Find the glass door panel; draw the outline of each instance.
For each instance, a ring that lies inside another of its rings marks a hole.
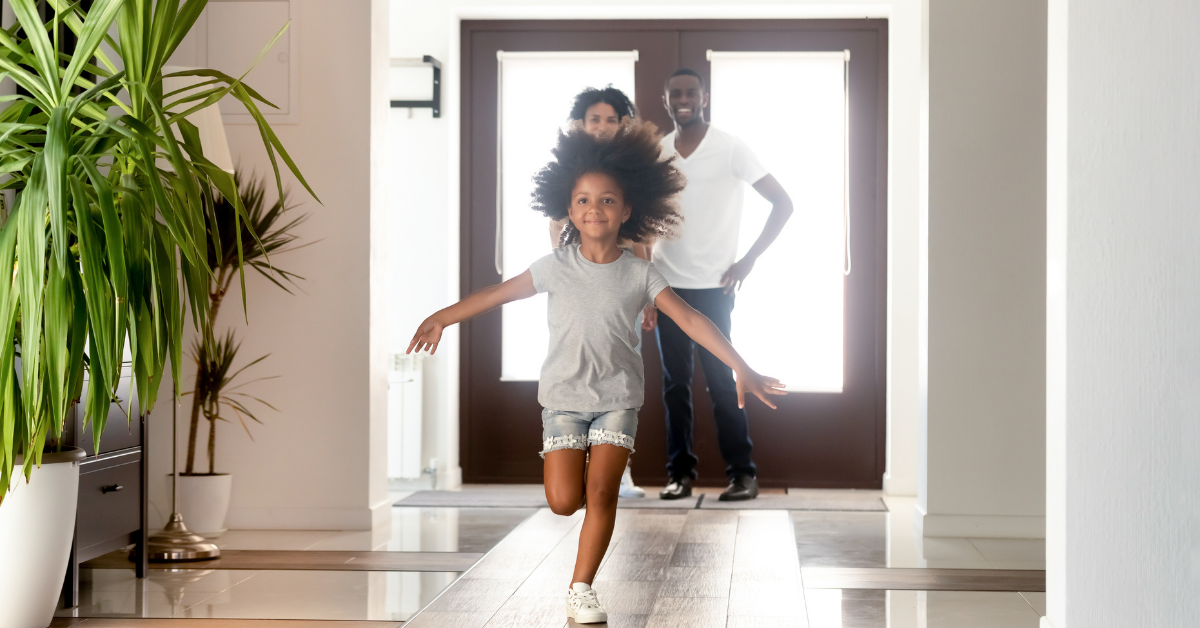
[[[709,52],[711,65],[712,123],[744,140],[792,198],[796,211],[777,241],[761,257],[739,293],[733,314],[734,344],[754,368],[783,380],[789,391],[839,393],[843,391],[844,352],[844,273],[850,260],[847,249],[847,101],[845,52]],[[759,195],[747,189],[739,241],[739,257],[747,252],[761,232],[772,206]]]

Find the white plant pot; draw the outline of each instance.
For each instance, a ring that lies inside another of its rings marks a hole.
[[[79,461],[85,457],[82,449],[72,448],[63,452],[43,455],[41,468],[35,468],[28,484],[19,471],[20,461],[0,511],[0,602],[0,628],[46,628],[51,623],[63,587],[75,526],[79,484]]]
[[[225,522],[230,502],[232,483],[232,474],[218,474],[214,475],[179,475],[179,480],[177,508],[189,530],[208,538],[217,538],[226,531]]]

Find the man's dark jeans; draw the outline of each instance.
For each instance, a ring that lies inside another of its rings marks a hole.
[[[666,412],[668,455],[667,469],[669,477],[696,477],[697,456],[692,452],[693,424],[692,386],[694,367],[694,341],[669,317],[659,312],[657,334],[663,370],[663,395]],[[730,479],[743,475],[756,476],[756,468],[751,459],[752,446],[746,412],[738,407],[736,386],[732,370],[706,349],[699,347],[701,362],[709,394],[712,400],[720,451],[727,464],[726,473]],[[676,293],[692,307],[709,318],[726,338],[730,337],[734,296],[724,294],[721,288],[709,289],[675,289]]]

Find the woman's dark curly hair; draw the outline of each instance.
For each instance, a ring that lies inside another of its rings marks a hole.
[[[613,107],[619,119],[636,117],[636,111],[634,105],[626,94],[620,90],[615,88],[611,84],[602,89],[589,87],[585,89],[576,96],[570,115],[570,120],[584,120],[588,108],[596,104],[603,102]]]
[[[675,196],[686,186],[686,179],[670,160],[661,160],[657,129],[652,123],[636,120],[625,122],[612,139],[598,139],[578,129],[559,133],[557,143],[552,152],[555,158],[535,175],[532,208],[555,221],[567,217],[576,183],[583,174],[601,173],[612,177],[622,189],[624,200],[631,210],[631,217],[620,227],[619,238],[637,242],[671,236],[682,219],[677,207]],[[561,243],[566,244],[579,241],[579,232],[569,219],[561,235]]]

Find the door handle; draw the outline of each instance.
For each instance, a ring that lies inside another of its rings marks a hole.
[[[103,494],[120,491],[126,487],[118,484],[113,484],[115,485],[103,486],[100,489]]]

